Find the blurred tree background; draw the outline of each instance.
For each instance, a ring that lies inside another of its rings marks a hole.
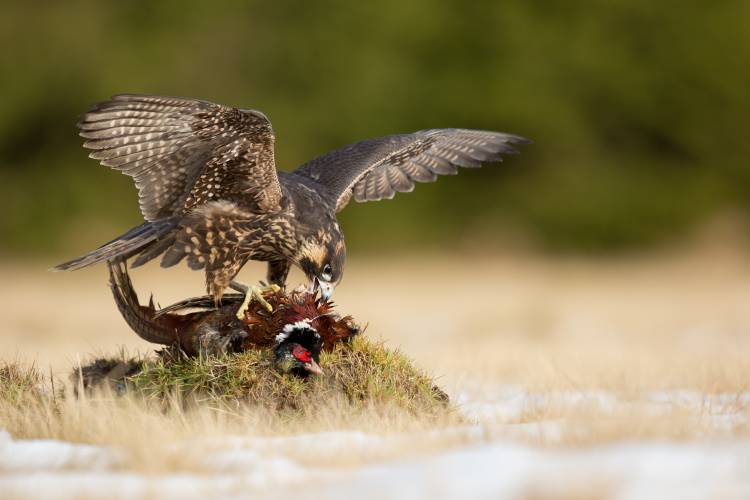
[[[398,250],[414,245],[451,246],[485,242],[503,244],[504,234],[521,235],[548,250],[597,252],[637,248],[674,241],[716,213],[750,209],[750,145],[747,122],[750,116],[750,3],[743,0],[689,2],[638,0],[519,0],[484,2],[410,0],[289,2],[79,1],[4,2],[0,26],[0,174],[0,195],[5,206],[0,221],[0,252],[11,253],[83,252],[140,222],[132,180],[87,159],[75,128],[76,117],[92,103],[123,91],[196,97],[264,111],[275,123],[278,167],[286,170],[330,149],[365,138],[432,127],[462,127],[492,129],[525,135],[535,141],[521,156],[479,171],[466,170],[388,202],[352,205],[341,215],[350,247]]]

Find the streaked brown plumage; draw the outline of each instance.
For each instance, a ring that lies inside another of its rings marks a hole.
[[[185,258],[192,269],[205,269],[207,290],[217,302],[241,267],[250,259],[268,262],[268,282],[284,285],[291,264],[299,265],[311,281],[318,281],[326,297],[341,278],[345,259],[344,239],[335,216],[353,198],[359,202],[392,198],[396,192],[411,192],[416,182],[432,182],[440,175],[456,174],[458,167],[480,167],[482,162],[501,162],[501,154],[518,153],[511,145],[530,142],[519,136],[495,132],[460,129],[435,129],[362,141],[344,147],[308,162],[289,174],[275,170],[273,129],[266,116],[257,111],[233,108],[195,99],[121,94],[94,106],[78,124],[91,157],[134,178],[145,222],[89,254],[60,265],[56,269],[75,269],[108,259],[135,257],[134,267],[162,255],[161,265],[168,268]]]

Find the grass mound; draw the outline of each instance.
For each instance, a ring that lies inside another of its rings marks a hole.
[[[343,401],[356,407],[379,406],[393,406],[413,413],[426,414],[442,412],[448,407],[448,397],[430,378],[419,370],[400,352],[387,349],[380,343],[373,343],[357,337],[351,344],[338,344],[331,352],[322,352],[321,363],[326,375],[302,379],[293,375],[282,375],[273,368],[270,350],[249,350],[241,353],[207,357],[177,357],[166,354],[154,359],[136,360],[99,359],[75,371],[74,375],[77,385],[89,389],[106,385],[120,394],[125,392],[167,405],[172,405],[177,401],[183,405],[233,406],[239,404],[256,405],[276,411],[308,411],[335,401]]]

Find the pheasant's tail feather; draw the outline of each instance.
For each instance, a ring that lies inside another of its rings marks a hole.
[[[142,306],[139,301],[130,279],[124,259],[116,259],[108,261],[110,277],[110,286],[117,306],[121,314],[127,323],[138,336],[149,342],[165,345],[173,345],[176,339],[174,332],[174,328],[169,325],[169,317],[157,318],[155,315],[156,311],[154,306],[152,297],[148,306]]]
[[[72,260],[58,265],[52,268],[53,271],[74,270],[89,266],[96,263],[117,258],[126,259],[145,250],[155,242],[169,233],[176,225],[175,219],[164,219],[156,222],[147,222],[128,231],[119,237],[84,255]],[[141,257],[138,264],[145,262]],[[150,251],[144,252],[150,256]]]

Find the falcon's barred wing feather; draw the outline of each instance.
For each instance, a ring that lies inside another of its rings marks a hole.
[[[89,155],[103,164],[133,177],[139,191],[140,207],[145,219],[151,221],[179,214],[212,200],[230,198],[234,195],[253,195],[262,209],[277,203],[281,195],[274,162],[274,136],[270,122],[262,113],[251,110],[243,110],[194,99],[129,94],[114,96],[108,101],[97,104],[83,116],[79,126],[81,136],[87,139],[83,146],[94,151]]]
[[[294,173],[311,179],[326,187],[338,211],[344,208],[351,197],[360,202],[393,198],[396,192],[411,192],[416,182],[432,182],[440,175],[457,174],[457,167],[479,168],[482,162],[493,162],[502,161],[501,154],[514,154],[519,153],[511,145],[531,143],[526,139],[519,136],[497,132],[463,129],[433,129],[416,132],[412,134],[396,135],[354,143],[315,159],[299,167]]]

